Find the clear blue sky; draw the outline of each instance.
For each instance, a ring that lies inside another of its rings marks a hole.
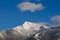
[[[27,0],[28,1],[30,2],[41,3],[45,6],[45,9],[41,11],[37,11],[33,13],[26,11],[27,12],[22,12],[17,8],[17,4],[21,3],[22,2],[26,0],[24,0],[0,0],[0,29],[5,29],[15,27],[18,25],[20,25],[24,23],[25,21],[38,22],[49,22],[50,24],[50,19],[51,17],[56,15],[60,15],[60,0],[41,0],[41,2],[37,2],[37,0]]]

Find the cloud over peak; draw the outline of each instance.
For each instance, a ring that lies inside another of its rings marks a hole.
[[[60,25],[60,15],[56,15],[58,16],[53,16],[51,19],[55,25]]]
[[[28,11],[29,10],[31,12],[35,12],[35,11],[44,9],[43,5],[42,4],[38,4],[29,2],[23,2],[17,5],[21,12],[22,11]]]

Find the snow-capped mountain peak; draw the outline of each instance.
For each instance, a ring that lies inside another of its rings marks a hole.
[[[50,28],[50,27],[37,23],[29,22],[25,22],[23,25],[24,28],[27,29],[31,29],[29,28],[33,29],[34,28],[36,30],[40,30],[41,27],[46,28]]]
[[[22,34],[26,33],[26,34],[31,35],[29,34],[33,34],[37,32],[43,28],[43,29],[46,28],[50,28],[48,26],[42,25],[38,23],[30,22],[25,22],[22,26],[18,26],[12,29]],[[25,33],[23,33],[23,32],[24,32]]]

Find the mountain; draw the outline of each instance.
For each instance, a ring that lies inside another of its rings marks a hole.
[[[60,30],[59,32],[60,28],[60,27],[49,27],[46,25],[37,23],[29,22],[25,22],[23,25],[15,27],[16,28],[13,28],[5,30],[1,30],[0,33],[0,40],[52,40],[51,37],[54,38],[52,36],[55,36],[59,34],[60,36]],[[56,30],[56,28],[57,28],[57,29]],[[54,39],[54,40],[55,40],[56,39]]]

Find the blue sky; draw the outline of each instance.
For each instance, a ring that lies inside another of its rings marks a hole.
[[[37,1],[39,0],[0,0],[0,29],[5,29],[15,27],[18,25],[22,25],[25,21],[36,22],[46,22],[51,23],[50,18],[57,15],[60,15],[60,0],[43,0]],[[21,12],[19,9],[18,7],[17,9],[17,5],[20,3],[22,3],[23,2],[27,2],[36,3],[37,4],[42,3],[45,8],[43,10],[39,11],[32,12],[28,11]]]

